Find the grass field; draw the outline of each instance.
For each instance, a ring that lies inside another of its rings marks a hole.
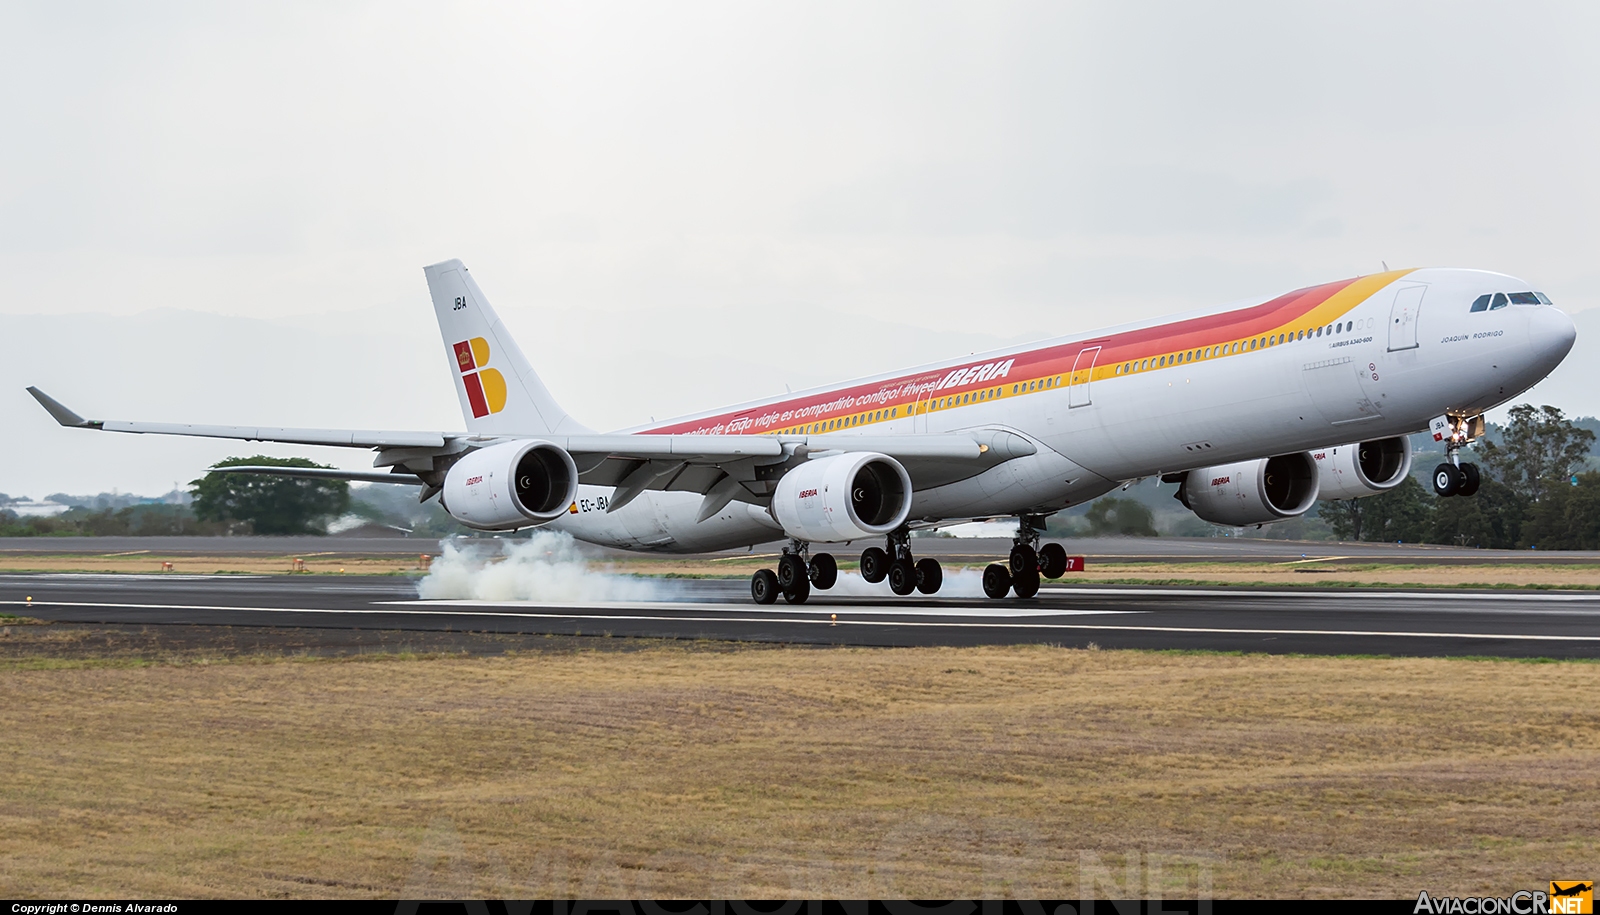
[[[511,656],[381,654],[342,660],[288,660],[146,645],[101,657],[48,644],[53,628],[12,622],[0,636],[0,893],[12,896],[789,896],[1146,895],[1414,897],[1416,892],[1501,895],[1555,878],[1591,876],[1600,855],[1600,664],[1218,655],[1023,648],[866,650],[529,639]]]

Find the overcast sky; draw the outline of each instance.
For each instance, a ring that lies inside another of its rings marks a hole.
[[[1600,5],[1589,3],[909,3],[169,4],[11,3],[0,41],[0,267],[0,355],[83,412],[159,420],[460,428],[420,266],[461,256],[571,412],[603,429],[1031,337],[1056,335],[1398,266],[1473,266],[1521,275],[1572,312],[1600,306],[1596,149],[1600,149]],[[0,417],[37,447],[6,457],[0,492],[164,488],[238,447],[90,444],[94,436],[54,429],[14,383],[0,394]],[[107,359],[111,327],[166,328],[137,359]],[[186,338],[187,320],[158,308],[220,316]],[[297,333],[259,334],[222,318],[269,322]],[[317,366],[332,376],[366,378],[331,393]],[[320,348],[316,360],[295,355],[297,339]]]

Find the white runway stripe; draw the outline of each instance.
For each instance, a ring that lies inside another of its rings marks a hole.
[[[1576,642],[1600,642],[1600,635],[1546,635],[1538,634],[1319,629],[1282,629],[1122,625],[1107,623],[971,622],[909,620],[886,621],[839,619],[837,623],[822,617],[703,617],[514,612],[426,609],[409,610],[400,608],[370,609],[272,608],[207,605],[134,604],[33,601],[31,607],[80,607],[114,609],[158,609],[337,615],[400,615],[548,619],[592,621],[679,623],[688,622],[719,623],[783,623],[822,626],[924,627],[974,629],[1007,629],[1041,631],[1108,631],[1219,634],[1342,636]],[[3,601],[0,606],[30,606],[21,601]]]
[[[1425,600],[1455,602],[1468,601],[1501,601],[1588,602],[1600,605],[1600,592],[1544,591],[1521,589],[1507,589],[1496,591],[1436,591],[1401,589],[1381,590],[1329,589],[1261,590],[1245,587],[1235,589],[1198,587],[1190,588],[1106,588],[1059,586],[1041,587],[1040,595],[1058,599],[1065,596],[1166,597],[1225,597],[1235,593],[1248,598],[1287,598],[1302,599],[1335,598],[1341,600],[1392,600],[1399,596],[1409,600]]]

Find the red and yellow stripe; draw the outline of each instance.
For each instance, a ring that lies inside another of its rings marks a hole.
[[[1061,385],[1169,368],[1194,362],[1239,356],[1288,342],[1342,322],[1346,315],[1381,289],[1412,271],[1400,270],[1308,287],[1247,308],[1013,354],[989,362],[1010,362],[1003,376],[945,386],[940,384],[966,365],[956,365],[685,421],[666,424],[645,430],[647,434],[817,434],[885,422],[916,414],[1052,390]],[[1091,369],[1080,363],[1080,353],[1097,346],[1101,349]]]

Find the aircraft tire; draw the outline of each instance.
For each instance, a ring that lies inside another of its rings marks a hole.
[[[1463,473],[1456,467],[1448,463],[1440,463],[1433,472],[1432,483],[1434,492],[1441,498],[1455,495],[1459,492],[1463,479]]]
[[[835,559],[830,553],[819,553],[812,556],[809,571],[810,584],[819,590],[827,590],[832,588],[837,580],[837,564]]]
[[[1472,463],[1462,463],[1459,468],[1462,478],[1461,485],[1456,495],[1467,497],[1474,496],[1478,492],[1481,482],[1481,475],[1477,466]]]
[[[1009,558],[1009,570],[1014,579],[1030,572],[1037,574],[1038,568],[1038,555],[1032,547],[1026,544],[1017,544],[1011,551]]]
[[[1004,564],[995,563],[987,566],[984,572],[982,581],[985,594],[992,599],[1002,599],[1010,592],[1012,584],[1011,574]]]
[[[942,568],[936,559],[924,558],[916,563],[915,568],[916,587],[921,593],[930,595],[938,592],[942,585]]]
[[[793,583],[790,587],[783,590],[783,595],[786,602],[790,604],[804,604],[810,596],[811,586],[808,578],[802,574],[795,578]]]
[[[1067,572],[1067,557],[1065,549],[1059,543],[1047,543],[1040,548],[1039,555],[1039,562],[1041,574],[1046,578],[1055,579],[1059,578]]]
[[[1034,597],[1038,592],[1040,585],[1040,573],[1035,569],[1013,577],[1012,588],[1018,598],[1028,599]]]
[[[883,581],[888,571],[889,559],[887,552],[880,547],[870,547],[861,554],[860,569],[862,578],[869,583],[877,583]]]
[[[892,593],[901,596],[910,595],[917,587],[917,575],[915,567],[909,560],[900,559],[890,563],[887,575]]]
[[[753,574],[751,582],[751,592],[754,602],[760,605],[769,605],[775,603],[780,590],[775,573],[768,569],[762,569]]]
[[[788,591],[794,587],[796,581],[808,579],[808,573],[803,559],[796,553],[786,553],[780,558],[776,574],[778,584],[783,590]]]

